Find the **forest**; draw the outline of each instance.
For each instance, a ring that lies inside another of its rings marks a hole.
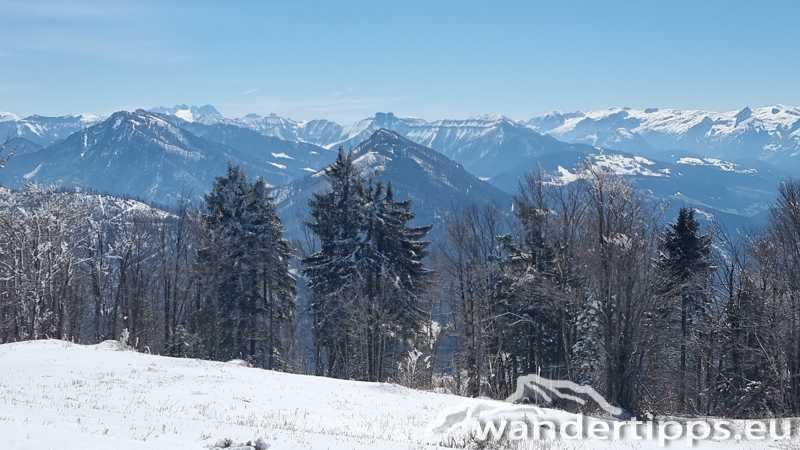
[[[361,173],[349,153],[340,148],[338,158],[324,173],[330,187],[309,200],[303,239],[285,239],[272,188],[233,165],[213,183],[203,205],[179,204],[167,212],[134,202],[31,184],[24,191],[0,191],[0,343],[39,339],[61,339],[88,344],[120,339],[143,353],[217,360],[243,359],[255,367],[347,379],[394,383],[425,390],[504,399],[515,390],[516,377],[531,374],[593,386],[612,403],[636,415],[671,413],[751,418],[800,415],[800,180],[783,180],[763,230],[728,229],[686,205],[676,217],[664,217],[667,205],[610,171],[587,163],[575,169],[576,181],[566,183],[539,170],[522,178],[512,214],[493,203],[468,205],[446,212],[437,223],[412,226],[414,199],[396,198],[393,186]]]

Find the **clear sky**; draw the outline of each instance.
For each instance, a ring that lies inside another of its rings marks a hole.
[[[780,103],[800,106],[800,1],[648,1],[392,1],[124,1],[0,0],[0,110],[20,114],[61,115],[83,111],[106,115],[116,110],[211,103],[227,117],[270,112],[295,119],[326,118],[344,123],[367,117],[378,111],[428,119],[463,118],[477,114],[501,114],[521,120],[556,109],[564,111],[602,109],[614,106],[731,110]]]

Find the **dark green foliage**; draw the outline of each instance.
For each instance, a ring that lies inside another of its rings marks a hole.
[[[700,230],[700,222],[694,216],[695,212],[693,208],[684,207],[680,209],[677,221],[669,226],[660,246],[662,253],[659,265],[662,269],[667,289],[686,291],[688,295],[693,295],[698,282],[706,281],[713,264],[711,257],[711,237],[706,234],[702,234]]]
[[[317,349],[318,373],[322,372],[322,352],[326,354],[325,370],[333,376],[362,377],[373,380],[385,379],[388,375],[384,370],[388,362],[387,355],[402,347],[402,337],[409,335],[418,328],[421,314],[417,304],[426,272],[422,262],[428,242],[420,241],[432,227],[410,227],[406,225],[415,215],[410,211],[411,201],[395,201],[391,184],[384,189],[382,183],[363,180],[352,156],[340,147],[338,158],[325,174],[330,190],[324,193],[315,193],[309,203],[312,220],[307,225],[322,244],[320,250],[303,260],[305,274],[309,279],[309,286],[313,293],[312,308],[315,319],[314,337]]]
[[[679,334],[674,340],[679,346],[679,368],[678,403],[684,408],[687,401],[691,401],[696,408],[700,408],[703,372],[708,372],[702,367],[703,355],[703,346],[707,347],[709,334],[707,329],[710,297],[711,277],[713,273],[713,261],[711,257],[711,236],[701,233],[699,220],[695,219],[693,208],[684,207],[680,209],[677,221],[669,226],[659,246],[661,254],[658,264],[662,291],[667,300],[662,307],[661,314],[669,330],[675,328]]]
[[[206,199],[208,213],[202,217],[206,236],[206,246],[198,251],[199,274],[205,287],[205,306],[200,312],[210,331],[210,356],[217,359],[234,358],[248,358],[252,363],[273,369],[281,351],[281,328],[291,320],[296,292],[295,279],[287,272],[292,250],[288,241],[282,238],[282,224],[275,210],[274,199],[262,178],[252,181],[248,180],[245,170],[229,165],[227,177],[218,177]]]

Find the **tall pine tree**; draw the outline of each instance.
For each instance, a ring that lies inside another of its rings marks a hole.
[[[690,376],[688,365],[693,361],[695,366],[695,381],[699,382],[702,369],[697,350],[699,343],[695,331],[701,327],[708,310],[710,280],[713,269],[713,261],[711,257],[711,237],[701,233],[699,220],[694,217],[694,208],[682,207],[676,222],[670,225],[660,243],[661,256],[658,264],[662,281],[662,287],[667,298],[677,301],[667,303],[664,315],[673,322],[677,319],[680,329],[679,343],[680,349],[680,385],[678,391],[678,401],[681,407],[686,407],[688,389],[686,383]],[[691,343],[695,351],[690,351]]]
[[[422,240],[432,226],[411,227],[406,224],[415,216],[410,210],[412,200],[396,201],[391,183],[384,191],[383,183],[364,180],[353,160],[353,154],[340,147],[338,158],[325,174],[331,190],[314,196],[309,202],[312,219],[307,225],[320,241],[321,249],[302,261],[313,295],[312,306],[315,323],[314,333],[318,364],[317,373],[340,377],[355,377],[381,381],[389,376],[385,369],[403,344],[402,338],[417,330],[422,316],[418,303],[426,273],[422,261],[429,243]]]
[[[295,280],[287,270],[292,253],[289,242],[282,238],[283,225],[276,212],[274,200],[262,177],[250,182],[244,169],[229,165],[227,177],[217,177],[210,193],[206,195],[207,213],[203,217],[204,228],[207,232],[205,246],[198,251],[198,270],[205,288],[205,300],[201,313],[211,331],[209,347],[211,358],[220,359],[235,357],[247,358],[254,364],[270,368],[284,368],[281,358],[281,330],[292,318],[296,294]]]

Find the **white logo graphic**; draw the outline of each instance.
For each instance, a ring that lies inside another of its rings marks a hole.
[[[571,400],[585,406],[586,400],[577,396],[566,393],[561,389],[569,389],[578,394],[584,394],[590,397],[605,411],[614,416],[618,416],[622,414],[622,409],[612,405],[608,402],[596,391],[591,386],[579,385],[570,381],[551,380],[532,374],[518,377],[516,391],[506,399],[507,402],[514,403],[530,396],[529,391],[532,390],[539,394],[548,403],[552,403],[552,399],[551,394],[556,397]]]
[[[551,380],[535,375],[528,375],[517,378],[516,392],[506,399],[507,404],[499,404],[495,401],[491,402],[481,402],[469,401],[440,413],[435,420],[427,426],[426,433],[448,433],[477,422],[484,422],[498,419],[517,420],[522,420],[526,418],[541,417],[545,415],[542,409],[534,405],[514,404],[526,398],[530,398],[539,395],[546,403],[551,403],[554,397],[570,400],[585,406],[586,400],[577,395],[587,395],[595,401],[604,410],[613,416],[618,416],[622,414],[622,409],[612,405],[590,386],[584,386],[568,381]]]

